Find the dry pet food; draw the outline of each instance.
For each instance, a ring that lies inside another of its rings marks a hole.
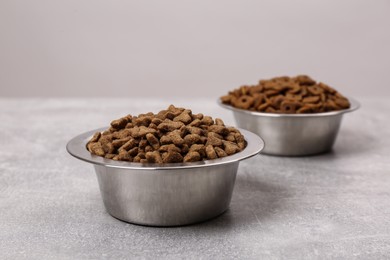
[[[336,90],[325,84],[320,82],[318,83],[306,75],[300,75],[295,77],[276,77],[269,80],[260,80],[257,85],[249,86],[243,86],[238,89],[230,91],[228,95],[221,97],[222,103],[238,108],[247,110],[270,113],[281,113],[285,114],[300,113],[318,113],[346,109],[350,107],[350,102]]]
[[[224,122],[218,118],[214,120],[209,116],[205,116],[202,114],[193,114],[191,110],[177,107],[170,105],[168,109],[160,111],[156,114],[152,113],[142,114],[135,116],[129,115],[111,122],[111,127],[107,130],[103,132],[96,132],[87,144],[87,148],[92,154],[110,159],[124,161],[146,163],[169,163],[192,162],[225,157],[241,151],[246,147],[246,142],[243,135],[235,128],[225,126]]]

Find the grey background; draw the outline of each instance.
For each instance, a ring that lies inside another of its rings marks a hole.
[[[164,1],[132,1],[74,0],[62,1],[40,0],[31,1],[19,0],[0,0],[0,97],[51,96],[65,97],[76,96],[114,96],[118,97],[149,96],[165,97],[200,96],[215,98],[231,89],[244,84],[254,84],[259,79],[282,75],[292,75],[306,73],[338,89],[344,94],[352,96],[377,96],[390,95],[388,76],[390,72],[390,2],[386,0],[368,1],[359,0],[329,1],[300,0],[296,1],[235,1],[231,0],[197,1],[168,0]]]

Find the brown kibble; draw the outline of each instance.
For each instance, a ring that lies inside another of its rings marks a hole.
[[[132,121],[135,126],[143,126],[148,127],[152,120],[153,119],[149,116],[142,116],[137,118]]]
[[[264,91],[264,93],[267,97],[271,97],[279,94],[280,91],[276,89],[272,89]]]
[[[166,135],[162,136],[160,139],[161,144],[168,144],[172,143],[180,146],[184,144],[184,141],[180,134],[180,132],[179,130],[175,130],[175,131],[170,132]]]
[[[315,103],[319,102],[320,98],[320,96],[309,96],[311,97],[307,97],[303,98],[302,103]]]
[[[331,94],[335,94],[336,92],[336,90],[325,84],[321,82],[317,85],[325,90],[325,92],[327,92]]]
[[[221,146],[223,143],[222,138],[223,140],[222,136],[218,135],[218,134],[213,132],[209,132],[207,138],[206,146],[208,145],[217,146]]]
[[[139,151],[138,155],[136,156],[138,156],[142,159],[145,159],[146,158],[146,154],[143,152]]]
[[[184,142],[189,145],[191,145],[195,143],[198,143],[200,140],[200,135],[196,134],[188,134],[190,135],[186,135],[184,138]]]
[[[205,157],[206,153],[205,155],[205,145],[201,144],[194,144],[190,147],[189,152],[193,152],[193,151],[197,152],[203,157]]]
[[[147,135],[146,133],[146,138],[149,143],[155,150],[159,149],[160,145],[159,141],[153,134],[149,133]]]
[[[184,108],[180,108],[173,106],[175,105],[171,105],[168,107],[168,111],[169,111],[173,113],[175,117],[181,114],[185,109]]]
[[[114,148],[118,148],[122,146],[130,140],[133,138],[131,137],[124,137],[126,138],[117,139],[113,141],[112,142],[112,146],[113,144]]]
[[[316,82],[308,76],[306,75],[299,75],[295,77],[295,80],[301,85],[305,85],[310,86],[315,84]]]
[[[144,149],[145,152],[150,152],[154,151],[153,147],[149,145],[147,145]]]
[[[179,152],[180,154],[181,150],[181,149],[175,145],[173,144],[165,144],[167,145],[162,145],[159,149],[160,152],[167,152],[172,151]]]
[[[112,159],[117,155],[113,154],[107,154],[103,157],[105,158],[108,159]]]
[[[204,116],[202,113],[197,113],[199,114],[192,114],[192,116],[194,120],[199,119],[197,120],[202,120]]]
[[[135,156],[139,153],[139,148],[137,147],[135,147],[133,148],[128,151],[129,155],[134,157]]]
[[[254,102],[255,101],[253,97],[252,96],[244,95],[237,100],[236,104],[237,108],[245,109],[249,109]]]
[[[264,88],[262,85],[258,85],[256,86],[250,87],[249,92],[250,95],[254,96],[254,95],[262,92]]]
[[[155,124],[157,126],[164,121],[160,119],[155,117],[156,118],[153,118],[151,123]]]
[[[198,127],[202,124],[201,120],[196,118],[197,119],[195,119],[188,125],[191,126]]]
[[[285,97],[282,95],[277,95],[279,96],[275,96],[270,99],[272,107],[280,107],[281,103],[285,100]]]
[[[262,112],[264,112],[270,105],[271,107],[271,104],[267,102],[268,103],[264,103],[257,107],[256,110]]]
[[[303,97],[301,98],[308,96],[310,94],[307,89],[307,86],[301,86],[301,90],[300,93],[297,93],[301,96]]]
[[[118,155],[118,160],[125,161],[132,161],[133,159],[129,154],[127,151],[123,150],[121,150]]]
[[[271,106],[267,107],[267,109],[265,111],[265,112],[270,113],[276,113],[277,111]]]
[[[224,151],[225,151],[227,155],[231,155],[240,151],[240,149],[237,144],[234,143],[229,141],[223,141]]]
[[[222,119],[218,118],[215,119],[215,124],[221,126],[225,126],[225,125]]]
[[[204,130],[198,127],[186,126],[185,130],[191,134],[204,135]]]
[[[179,129],[185,124],[181,122],[167,121],[163,121],[165,122],[160,123],[157,128],[158,130],[167,132],[169,131],[173,131],[177,129]]]
[[[132,136],[131,135],[131,130],[129,129],[124,129],[117,131],[113,133],[112,132],[112,137],[118,139],[122,139],[128,137]]]
[[[157,125],[156,125],[152,123],[151,124],[150,123],[148,127],[153,129],[157,130]]]
[[[112,134],[108,134],[110,135],[102,135],[100,139],[99,138],[99,143],[101,143],[103,145],[107,143],[108,143],[112,142],[113,138]]]
[[[226,104],[230,104],[232,96],[230,95],[227,95],[223,96],[220,98],[222,103]]]
[[[188,152],[184,158],[183,161],[186,162],[191,162],[200,161],[201,159],[201,157],[199,153],[195,151],[191,151],[193,152]]]
[[[216,153],[219,158],[226,157],[227,155],[226,153],[222,148],[218,147],[214,147],[214,149]]]
[[[159,152],[158,151],[155,151],[151,152],[147,152],[145,155],[146,159],[148,163],[159,163],[159,164],[163,163],[162,157],[161,156]]]
[[[117,130],[120,129],[124,128],[127,124],[128,122],[127,118],[119,118],[121,119],[114,120],[111,122],[111,126],[115,129]]]
[[[188,153],[189,151],[189,145],[187,144],[183,144],[180,150],[180,153],[184,155]]]
[[[163,110],[155,114],[151,112],[134,116],[129,115],[113,121],[110,128],[101,133],[99,132],[95,133],[87,143],[86,147],[91,153],[108,159],[138,163],[167,163],[194,162],[207,159],[215,159],[219,157],[223,157],[245,148],[246,143],[239,130],[233,127],[226,127],[222,119],[216,118],[214,122],[212,117],[201,114],[192,114],[191,110],[177,107],[171,105],[167,110]],[[244,86],[237,90],[238,95],[250,95],[250,86]],[[262,95],[253,91],[251,91],[257,95]],[[270,100],[265,99],[267,103]],[[277,85],[273,86],[278,89]],[[341,99],[341,96],[336,97]]]
[[[324,92],[323,88],[320,87],[315,85],[316,86],[311,86],[307,87],[308,92],[309,92],[313,95],[317,96],[322,94]]]
[[[209,125],[215,124],[214,123],[213,119],[209,116],[204,116],[203,119],[201,119],[202,124]]]
[[[312,111],[316,111],[316,106],[312,104],[308,103],[306,104],[304,104],[301,108],[297,110],[297,113],[301,114],[302,113],[315,113]]]
[[[238,146],[240,149],[241,150],[243,150],[246,146],[246,142],[244,136],[240,133],[239,132],[234,134],[235,136],[236,141]]]
[[[207,145],[205,149],[205,152],[208,159],[214,159],[218,158],[218,157],[215,151],[213,146],[211,145]]]
[[[108,154],[114,153],[115,149],[112,143],[104,143],[106,144],[102,145],[102,147],[105,153]]]
[[[130,138],[128,141],[121,146],[120,147],[118,150],[125,150],[127,151],[135,147],[137,144],[135,140],[136,139]]]
[[[344,109],[348,108],[350,107],[350,103],[347,99],[343,98],[336,98],[334,101],[336,104],[337,105]]]
[[[280,107],[280,111],[287,114],[294,113],[300,108],[300,103],[298,102],[286,100],[287,101],[283,101]]]
[[[207,141],[207,137],[203,136],[200,137],[200,142],[201,144],[205,144]]]
[[[183,162],[183,157],[180,153],[173,151],[168,151],[163,158],[163,163],[176,163]]]
[[[268,113],[318,113],[349,108],[350,104],[348,100],[332,88],[321,82],[317,83],[313,79],[306,75],[299,75],[295,77],[277,77],[267,80],[260,80],[258,84],[253,86],[243,86],[228,93],[228,95],[221,97],[221,102],[234,107],[251,111],[256,111]],[[307,106],[303,104],[317,104],[313,106]],[[328,101],[333,101],[335,105],[328,103]],[[289,102],[296,102],[294,103],[287,103]]]
[[[184,110],[180,115],[176,116],[173,120],[175,122],[179,122],[179,121],[185,124],[189,124],[192,121],[191,112],[190,110]]]
[[[147,145],[149,144],[147,140],[146,139],[142,139],[139,141],[138,148],[144,150]]]
[[[229,134],[229,130],[224,126],[218,125],[213,125],[209,127],[209,131],[214,132],[221,135],[225,135]]]
[[[240,133],[238,129],[234,127],[227,127],[227,128],[230,134],[231,133]]]
[[[97,142],[93,143],[89,143],[87,147],[89,151],[93,154],[100,156],[104,156],[105,154],[105,153],[102,147],[101,143]]]
[[[300,93],[301,89],[301,86],[299,84],[295,83],[293,84],[291,84],[288,91],[287,92],[287,93],[296,94]]]
[[[230,132],[225,138],[225,140],[233,142],[237,141],[235,139],[234,133]]]
[[[141,126],[140,125],[139,130],[138,134],[134,137],[141,137],[145,136],[150,133],[156,133],[156,130],[155,129],[143,126]]]
[[[299,102],[302,100],[302,95],[298,94],[287,93],[285,97],[287,99]]]
[[[112,133],[108,130],[106,130],[102,132],[101,135],[105,136],[106,135],[111,135]]]

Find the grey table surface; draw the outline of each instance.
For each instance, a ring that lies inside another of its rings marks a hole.
[[[384,98],[360,98],[362,109],[345,116],[337,141],[331,153],[311,157],[291,158],[260,155],[241,163],[239,169],[230,209],[218,218],[200,224],[171,228],[157,228],[134,225],[119,221],[107,214],[102,203],[93,167],[68,155],[65,149],[66,142],[80,133],[106,125],[113,119],[129,113],[135,114],[163,109],[171,103],[213,116],[224,118],[226,123],[234,124],[232,114],[216,105],[215,100],[209,99],[132,99],[0,99],[0,259],[126,259],[130,258],[199,259],[390,259],[390,103]]]

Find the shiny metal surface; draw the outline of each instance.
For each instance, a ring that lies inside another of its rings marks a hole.
[[[164,165],[132,163],[115,161],[92,155],[85,148],[87,142],[92,134],[103,129],[97,129],[73,138],[67,145],[68,152],[77,158],[93,164],[97,175],[100,189],[105,207],[112,216],[125,221],[138,224],[156,226],[172,226],[185,225],[203,221],[217,216],[226,211],[230,203],[238,167],[240,161],[258,154],[264,148],[264,143],[260,137],[248,131],[240,129],[248,143],[247,147],[239,153],[223,158],[193,163],[165,164]]]
[[[238,127],[246,129],[259,135],[265,142],[264,154],[283,156],[299,156],[312,155],[326,152],[331,150],[336,139],[341,122],[343,114],[354,111],[359,108],[359,103],[353,99],[349,99],[351,103],[351,107],[345,110],[311,114],[278,114],[254,112],[235,108],[231,106],[225,105],[218,101],[219,105],[227,109],[232,110]]]

